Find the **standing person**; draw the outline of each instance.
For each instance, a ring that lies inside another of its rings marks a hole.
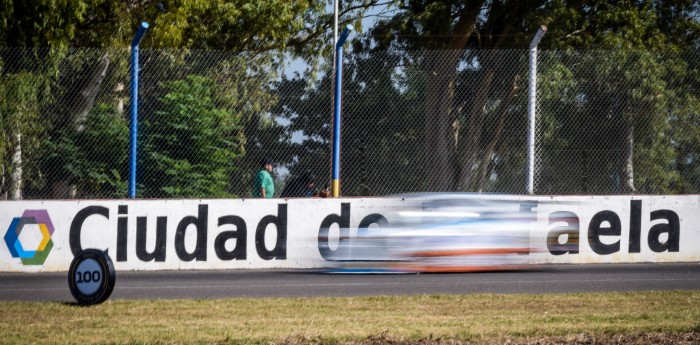
[[[254,183],[253,193],[253,197],[260,198],[272,198],[274,194],[274,182],[272,177],[270,173],[272,172],[272,165],[270,159],[264,157],[261,161],[261,170],[257,174]]]

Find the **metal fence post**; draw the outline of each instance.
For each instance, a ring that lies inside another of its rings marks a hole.
[[[548,28],[544,25],[541,25],[531,42],[529,48],[529,71],[528,106],[528,135],[527,170],[527,184],[526,189],[528,194],[534,194],[534,159],[536,120],[536,106],[537,84],[537,46]]]
[[[140,25],[136,34],[131,43],[131,115],[130,138],[130,167],[129,190],[129,198],[136,198],[136,181],[137,159],[137,132],[138,110],[138,82],[139,60],[139,44],[143,35],[149,26],[147,22],[143,21]]]
[[[342,77],[342,48],[345,41],[353,29],[349,24],[343,31],[336,44],[336,62],[335,85],[334,110],[332,157],[332,174],[331,197],[339,197],[340,193],[340,157],[341,113]]]

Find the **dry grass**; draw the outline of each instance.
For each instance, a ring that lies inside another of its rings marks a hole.
[[[0,307],[0,344],[67,344],[153,344],[319,343],[396,344],[502,343],[525,344],[647,344],[672,339],[677,343],[700,344],[700,291],[521,295],[430,295],[406,297],[290,298],[136,301],[110,301],[98,306],[86,307],[57,303],[1,302]]]

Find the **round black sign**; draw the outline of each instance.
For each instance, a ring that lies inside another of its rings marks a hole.
[[[116,275],[112,261],[107,254],[103,251],[95,249],[85,249],[78,253],[74,258],[70,266],[68,274],[68,283],[70,291],[79,304],[84,305],[98,304],[104,302],[112,293],[115,283]]]

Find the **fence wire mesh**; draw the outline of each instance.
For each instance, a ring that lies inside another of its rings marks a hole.
[[[402,51],[393,50],[346,53],[344,63],[340,174],[342,196],[374,196],[420,192],[471,192],[526,193],[528,106],[528,50]],[[223,198],[250,197],[260,158],[267,157],[273,161],[277,197],[292,179],[306,172],[315,176],[319,190],[330,182],[334,75],[331,67],[314,74],[287,62],[285,55],[243,56],[221,51],[142,50],[140,72],[137,171],[137,198]],[[661,194],[700,192],[700,91],[700,55],[639,51],[540,51],[538,59],[534,194]],[[127,195],[130,156],[130,50],[120,49],[83,49],[63,50],[2,48],[0,54],[0,197],[10,199],[122,198]]]

